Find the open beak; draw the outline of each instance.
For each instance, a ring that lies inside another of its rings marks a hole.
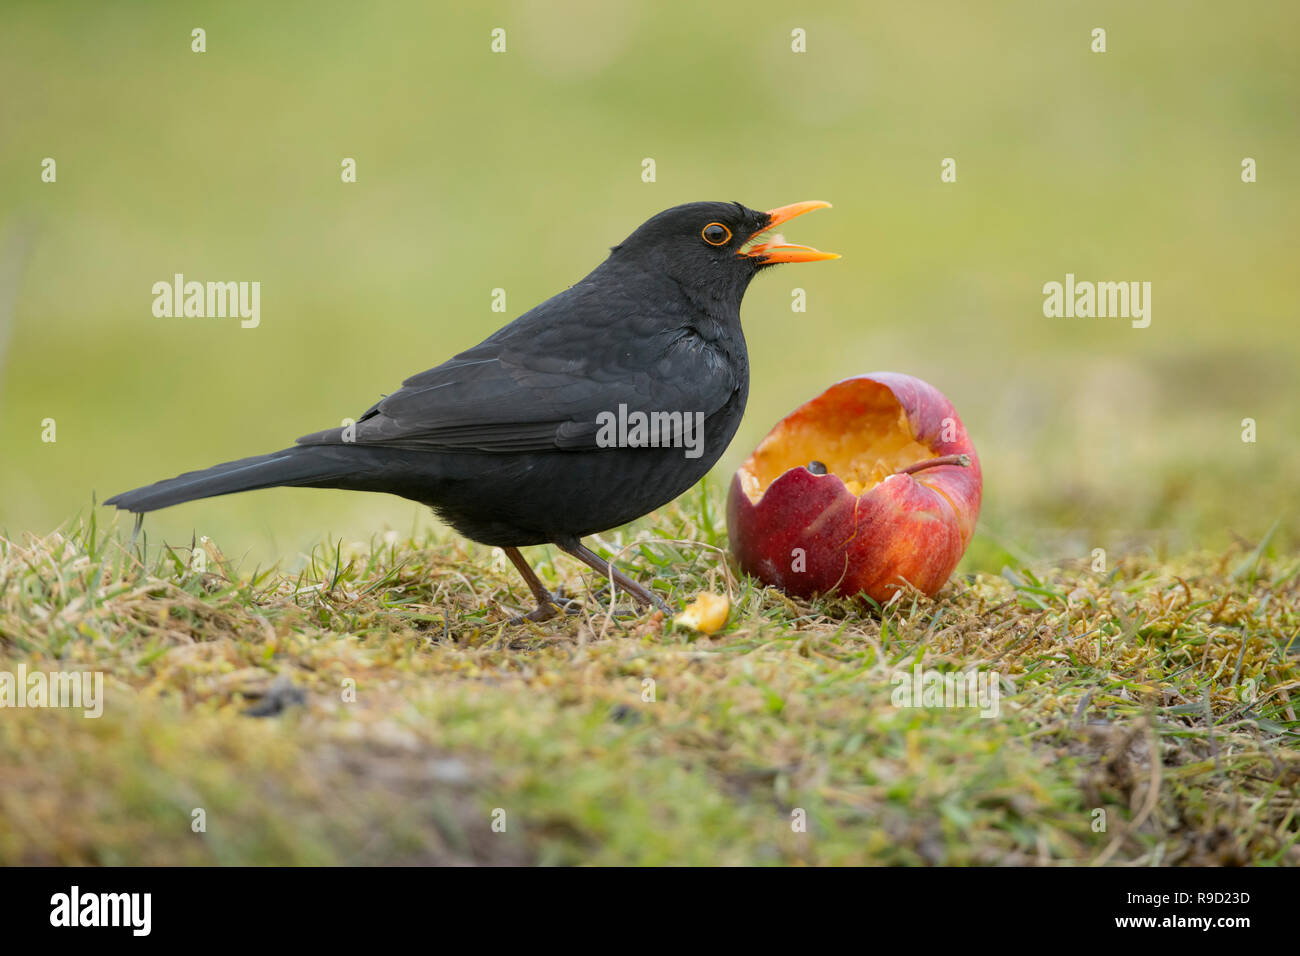
[[[768,223],[750,239],[759,240],[741,254],[759,259],[763,265],[782,263],[820,261],[839,258],[838,254],[820,251],[810,246],[787,243],[781,234],[768,236],[764,235],[777,226],[804,213],[819,209],[832,207],[830,203],[822,201],[804,201],[783,206],[767,211]]]

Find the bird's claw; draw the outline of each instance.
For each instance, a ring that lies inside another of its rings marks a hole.
[[[637,595],[630,594],[624,589],[618,586],[617,591],[633,599],[634,603],[615,606],[614,613],[620,616],[635,616],[650,608],[661,611],[666,614],[670,613],[669,607],[655,592],[647,590],[648,600],[643,600]],[[610,593],[607,586],[592,595],[593,601],[604,608],[610,604]]]
[[[553,619],[563,613],[570,615],[579,613],[582,607],[581,601],[564,597],[561,592],[548,594],[548,599],[540,603],[538,607],[529,613],[513,617],[507,623],[511,625],[519,625],[527,622],[538,623]]]

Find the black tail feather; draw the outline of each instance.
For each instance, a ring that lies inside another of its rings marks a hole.
[[[279,452],[236,460],[182,475],[116,495],[105,502],[122,510],[140,514],[203,498],[286,485],[315,484],[325,481],[341,467],[338,457],[310,447],[294,447]]]

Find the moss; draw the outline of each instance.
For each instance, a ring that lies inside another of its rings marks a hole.
[[[240,572],[208,541],[206,573],[192,572],[188,548],[143,555],[94,526],[0,546],[0,670],[101,670],[106,686],[103,717],[56,709],[6,709],[0,727],[0,864],[517,863],[1297,863],[1299,769],[1292,695],[1300,685],[1292,639],[1300,629],[1299,560],[1243,544],[1220,554],[1123,557],[1104,573],[1077,562],[955,577],[934,601],[912,595],[879,613],[851,600],[796,601],[733,576],[718,549],[717,500],[700,493],[600,543],[681,606],[703,588],[732,592],[729,624],[711,637],[674,627],[661,616],[610,615],[603,581],[541,550],[533,554],[548,585],[585,598],[583,613],[528,628],[504,625],[529,599],[502,555],[444,537],[319,546],[301,573]],[[989,673],[1002,691],[996,718],[970,708],[894,706],[895,677],[922,671]],[[302,692],[261,720],[244,713],[288,685]]]

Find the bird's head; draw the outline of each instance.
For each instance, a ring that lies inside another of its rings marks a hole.
[[[760,271],[776,264],[836,259],[840,256],[803,245],[787,243],[783,237],[770,231],[802,213],[831,206],[825,201],[804,201],[761,212],[738,203],[698,202],[675,206],[649,219],[612,251],[611,258],[667,274],[694,297],[719,301],[737,310],[749,282]]]

